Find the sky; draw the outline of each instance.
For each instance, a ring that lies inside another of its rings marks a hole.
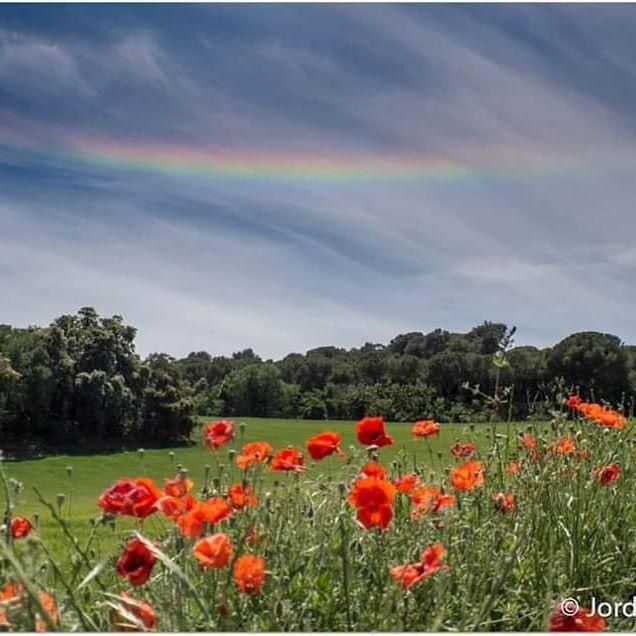
[[[0,5],[0,324],[46,325],[55,317],[91,305],[104,315],[119,314],[138,328],[137,350],[143,355],[162,350],[178,357],[200,349],[224,355],[248,347],[272,359],[325,344],[347,347],[389,340],[399,333],[438,328],[464,332],[487,319],[517,326],[516,343],[549,346],[575,331],[597,330],[636,344],[634,276],[636,267],[636,5],[112,5],[4,5]]]

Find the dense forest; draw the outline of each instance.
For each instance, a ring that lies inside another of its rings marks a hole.
[[[624,406],[630,412],[636,385],[636,347],[625,345],[614,335],[591,332],[574,333],[549,349],[513,345],[514,330],[501,323],[486,322],[463,334],[437,329],[428,333],[415,332],[398,335],[387,344],[367,343],[359,348],[318,347],[303,354],[293,352],[279,361],[263,360],[250,348],[227,356],[215,356],[205,351],[195,352],[180,360],[159,352],[142,359],[135,351],[136,328],[125,324],[121,316],[100,317],[93,308],[83,308],[75,315],[60,316],[47,327],[16,328],[0,324],[0,440],[4,445],[39,442],[46,444],[85,445],[106,443],[158,445],[188,441],[197,416],[255,416],[317,419],[332,418],[355,419],[368,414],[380,414],[389,419],[407,421],[428,416],[442,422],[486,421],[494,417],[547,417],[559,398],[571,390]]]

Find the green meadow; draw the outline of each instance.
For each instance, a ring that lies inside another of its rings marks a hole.
[[[210,486],[221,471],[226,472],[224,481],[239,481],[239,472],[230,460],[231,449],[238,451],[244,443],[257,440],[268,440],[276,450],[289,445],[302,448],[309,436],[328,429],[342,433],[342,447],[348,455],[344,458],[331,457],[316,467],[309,462],[308,469],[301,479],[313,480],[324,474],[326,478],[345,481],[350,478],[354,459],[362,452],[355,440],[354,421],[317,421],[253,418],[238,418],[237,434],[233,442],[214,452],[203,447],[200,428],[196,433],[193,445],[170,448],[87,454],[58,455],[37,459],[3,462],[6,477],[21,484],[14,513],[36,519],[40,535],[57,550],[62,548],[65,541],[50,511],[38,498],[34,486],[79,538],[86,537],[91,531],[92,521],[101,515],[96,501],[99,494],[120,477],[150,476],[161,486],[164,480],[174,475],[180,467],[186,469],[194,484],[194,492],[199,491],[207,476]],[[466,425],[442,424],[439,435],[430,438],[414,440],[410,431],[411,423],[389,423],[386,428],[394,438],[394,445],[382,449],[381,460],[386,465],[399,459],[406,471],[416,463],[429,468],[432,473],[443,471],[452,463],[448,448],[457,441],[483,440],[483,447],[491,447],[493,430],[505,434],[510,429],[525,429],[527,423],[498,423],[495,428],[487,424]],[[98,527],[93,545],[107,547],[130,530],[133,524],[129,519],[118,519],[116,527]],[[160,532],[166,523],[154,514],[145,524],[153,531]],[[266,473],[263,480],[266,485],[289,476],[278,473]],[[208,420],[202,417],[202,425]]]

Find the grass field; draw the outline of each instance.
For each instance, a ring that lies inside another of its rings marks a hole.
[[[348,458],[329,458],[318,466],[310,465],[304,478],[311,480],[324,473],[334,480],[350,480],[352,467],[362,450],[355,441],[354,421],[315,421],[257,418],[241,418],[236,420],[239,432],[233,441],[216,454],[202,447],[201,427],[192,435],[196,442],[194,446],[85,455],[57,455],[35,460],[7,461],[4,466],[7,477],[18,481],[22,486],[14,513],[37,519],[40,534],[56,553],[62,554],[66,547],[66,543],[48,509],[38,499],[33,487],[38,489],[45,500],[53,505],[78,539],[85,539],[92,530],[91,521],[102,514],[97,505],[97,497],[104,489],[122,477],[150,476],[159,484],[176,473],[179,465],[186,469],[197,490],[203,485],[208,465],[210,481],[217,476],[219,469],[229,472],[226,481],[237,481],[240,473],[229,459],[230,449],[239,450],[243,443],[258,440],[268,440],[276,450],[289,445],[304,448],[306,438],[323,430],[330,429],[341,433]],[[449,447],[455,442],[470,439],[490,445],[494,427],[487,424],[466,425],[443,424],[438,436],[413,442],[409,423],[390,423],[389,428],[396,443],[382,450],[382,461],[387,464],[399,457],[412,467],[413,462],[429,467],[432,473],[443,471],[450,465]],[[134,525],[130,518],[118,519],[114,527],[98,527],[92,544],[99,556],[112,548]],[[494,429],[502,434],[509,430],[524,430],[530,423],[498,423]],[[156,515],[145,523],[152,533],[165,531],[166,523]],[[265,485],[289,476],[278,473],[265,473],[263,480]],[[59,495],[65,497],[61,505],[56,502]],[[244,423],[244,433],[240,432],[240,423]],[[208,418],[201,418],[202,427]]]

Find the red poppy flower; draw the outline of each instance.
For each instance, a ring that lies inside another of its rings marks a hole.
[[[450,451],[453,456],[457,458],[462,457],[469,457],[475,452],[476,448],[474,444],[470,443],[465,443],[463,444],[457,443],[453,446],[452,446]]]
[[[521,466],[520,462],[514,461],[512,461],[506,466],[505,471],[508,474],[514,475],[518,473],[521,467]]]
[[[232,440],[234,436],[234,424],[232,421],[222,420],[220,421],[210,422],[206,424],[203,430],[204,436],[204,445],[211,450],[217,450],[219,447]]]
[[[27,536],[29,534],[33,527],[31,523],[27,518],[19,517],[15,517],[11,519],[10,526],[11,534],[13,539],[20,539]]]
[[[558,440],[551,443],[549,448],[553,453],[560,454],[572,454],[576,452],[576,447],[574,442],[571,438],[566,436]]]
[[[168,496],[163,497],[156,502],[156,508],[163,514],[173,520],[191,510],[197,502],[192,496],[188,494],[184,497],[180,498]]]
[[[515,502],[514,495],[511,493],[497,492],[499,493],[493,493],[492,498],[496,508],[498,510],[501,512],[513,512],[515,509]]]
[[[122,612],[115,609],[111,615],[111,623],[114,630],[125,632],[147,630],[145,631],[153,630],[156,625],[156,613],[149,604],[126,593],[122,592],[117,599],[119,604],[127,614],[131,615],[136,621],[131,623],[131,619]]]
[[[598,467],[593,470],[593,473],[598,481],[601,485],[605,485],[620,478],[620,468],[616,463],[602,467]]]
[[[196,503],[193,508],[177,519],[177,523],[183,535],[192,538],[200,537],[205,528],[205,524],[215,524],[227,519],[232,515],[233,508],[226,500],[219,497],[215,497],[203,502]]]
[[[156,511],[156,502],[164,495],[151,478],[139,478],[137,479],[121,479],[102,493],[98,500],[98,504],[103,511],[107,513],[144,518]]]
[[[240,509],[244,507],[258,505],[258,499],[253,494],[253,490],[251,487],[240,484],[233,484],[228,489],[228,499],[234,509]]]
[[[236,584],[240,591],[245,594],[259,594],[265,577],[265,562],[263,558],[258,556],[246,554],[238,557],[235,562],[233,570],[233,577]]]
[[[270,471],[288,471],[301,472],[305,470],[304,462],[304,458],[301,452],[293,448],[286,448],[277,452],[273,458],[270,465]]]
[[[626,418],[618,411],[610,409],[602,405],[595,403],[591,403],[581,402],[575,407],[585,418],[593,421],[600,425],[613,428],[622,429],[626,423]]]
[[[521,438],[522,444],[525,449],[530,450],[535,450],[537,446],[536,441],[533,435],[529,433],[524,433]]]
[[[201,539],[195,544],[192,550],[195,557],[200,563],[201,568],[209,568],[218,569],[224,567],[228,564],[233,551],[232,545],[226,534],[218,533],[217,534]]]
[[[360,444],[367,445],[374,445],[380,447],[394,444],[393,440],[390,436],[386,434],[384,427],[384,419],[381,417],[366,417],[356,423],[355,427],[357,438]]]
[[[451,468],[450,473],[450,482],[453,487],[459,490],[467,491],[483,485],[484,481],[484,471],[482,462],[476,461],[469,461]]]
[[[419,517],[421,514],[430,512],[434,514],[438,513],[444,507],[455,505],[456,501],[455,495],[442,494],[440,489],[435,486],[423,485],[415,488],[411,493],[411,503],[412,507],[411,516],[415,518]]]
[[[418,476],[414,474],[406,474],[394,480],[393,483],[397,490],[400,492],[408,494],[417,486],[420,480]]]
[[[446,551],[441,544],[437,543],[428,546],[423,552],[421,556],[421,561],[417,563],[413,563],[397,566],[390,568],[390,572],[396,582],[400,583],[405,591],[409,589],[416,583],[445,567],[442,563],[441,559]]]
[[[273,448],[269,443],[262,441],[247,443],[243,448],[241,454],[236,457],[236,464],[239,469],[243,470],[254,464],[263,463],[271,456]]]
[[[13,631],[16,627],[20,632],[20,626],[13,626],[5,609],[11,607],[17,616],[22,616],[33,610],[29,597],[23,584],[19,582],[9,581],[0,589],[0,625],[9,631]],[[59,623],[59,615],[54,598],[46,592],[42,591],[39,594],[39,599],[42,606],[51,622],[55,625]],[[48,626],[46,622],[39,612],[36,611],[31,614],[35,624],[35,632],[44,632],[48,631]]]
[[[380,464],[373,460],[367,463],[361,470],[360,473],[362,477],[374,477],[382,480],[386,478],[386,469]]]
[[[167,496],[178,498],[185,497],[192,488],[194,482],[180,475],[173,479],[164,481],[164,491]]]
[[[582,402],[582,400],[579,396],[575,395],[572,395],[567,399],[566,404],[568,408],[576,409]]]
[[[316,460],[320,460],[334,453],[344,457],[344,453],[339,445],[341,442],[341,435],[336,432],[330,431],[325,431],[309,438],[306,443],[307,450],[312,459]]]
[[[568,607],[564,609],[560,601],[556,606],[551,615],[549,621],[549,631],[562,632],[597,632],[604,631],[606,624],[604,618],[597,615],[593,615],[587,608],[574,607],[572,608]]]
[[[139,586],[144,584],[149,579],[153,567],[156,560],[153,554],[143,542],[137,538],[132,538],[126,545],[123,552],[118,559],[116,565],[116,571],[118,575],[129,580],[133,586]]]
[[[382,529],[387,528],[393,516],[392,504],[396,493],[395,486],[386,480],[371,477],[356,480],[353,485],[348,497],[348,502],[357,508],[357,519],[365,528],[378,527]]]
[[[440,429],[440,425],[433,420],[421,420],[413,423],[411,430],[412,434],[416,437],[427,437],[438,434]]]

